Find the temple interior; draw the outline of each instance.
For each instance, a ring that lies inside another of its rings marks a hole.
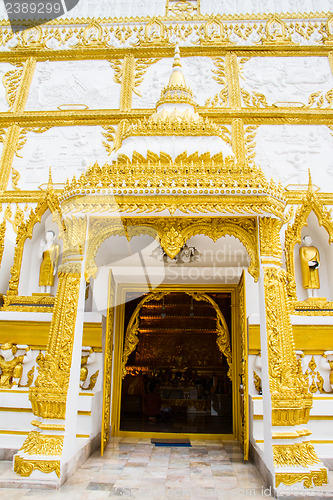
[[[126,375],[123,380],[122,389],[120,431],[128,431],[191,433],[232,434],[232,383],[228,376],[228,365],[225,357],[220,351],[217,343],[216,312],[209,303],[195,300],[184,292],[168,293],[162,300],[152,300],[142,306],[139,316],[138,344],[129,357],[126,366]],[[215,293],[210,295],[218,305],[231,332],[230,293]],[[125,314],[127,323],[140,299],[134,299],[126,304]]]

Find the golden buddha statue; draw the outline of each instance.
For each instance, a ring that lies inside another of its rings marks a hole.
[[[29,346],[20,346],[20,348],[25,348],[27,353],[16,357],[15,355],[19,346],[14,345],[8,342],[2,344],[0,350],[0,368],[1,372],[0,377],[0,388],[5,389],[10,389],[14,385],[19,385],[22,376],[23,370],[23,363],[30,361],[32,355]]]
[[[54,277],[56,273],[57,269],[58,262],[60,250],[60,246],[54,243],[55,237],[55,233],[52,231],[47,231],[45,237],[46,239],[41,241],[40,248],[41,252],[42,262],[40,268],[39,282],[39,286],[42,287],[42,291],[50,294],[51,288],[54,284]]]
[[[305,235],[303,239],[304,245],[300,247],[299,252],[301,264],[302,280],[303,288],[307,290],[308,298],[316,297],[316,290],[320,288],[319,273],[318,269],[320,264],[320,258],[318,249],[313,245],[312,239],[309,235]]]

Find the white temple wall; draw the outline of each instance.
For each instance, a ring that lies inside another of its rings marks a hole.
[[[37,62],[26,105],[26,111],[32,111],[78,109],[100,109],[109,108],[119,109],[120,99],[120,84],[115,82],[115,72],[108,60],[81,60],[79,61],[49,61]],[[122,60],[118,63],[121,67]]]
[[[255,163],[260,166],[267,177],[281,182],[284,187],[291,185],[290,189],[295,189],[297,185],[302,185],[305,190],[308,182],[308,170],[310,168],[313,182],[324,192],[333,192],[333,140],[332,131],[325,125],[285,125],[260,125],[256,131],[255,142]]]
[[[317,12],[333,10],[332,0],[237,0],[231,3],[227,0],[201,0],[200,5],[202,14],[212,15],[221,14],[237,14],[274,12]],[[77,6],[63,16],[64,18],[99,17],[141,17],[142,15],[157,16],[165,16],[165,10],[166,0],[141,0],[130,4],[125,0],[80,0]],[[7,15],[4,7],[1,3],[0,16],[6,19]]]
[[[53,127],[39,134],[28,130],[26,135],[27,139],[18,156],[14,157],[13,164],[14,169],[18,171],[20,176],[18,187],[22,189],[37,190],[40,185],[46,190],[49,174],[49,166],[52,170],[52,178],[55,186],[65,183],[67,179],[72,179],[75,173],[77,178],[86,170],[89,164],[97,162],[102,166],[108,159],[108,154],[102,143],[107,141],[102,134],[106,132],[101,126],[68,126],[64,127]]]
[[[216,69],[212,58],[203,56],[196,57],[182,57],[182,64],[183,72],[186,77],[186,85],[190,87],[193,91],[193,98],[196,103],[203,106],[207,100],[214,97],[222,88],[214,78]],[[132,95],[132,108],[153,108],[158,100],[163,87],[168,83],[173,62],[173,58],[163,58],[148,67],[144,76],[142,83],[135,88]]]
[[[320,92],[323,98],[323,108],[328,107],[328,103],[324,94],[333,88],[333,77],[328,57],[264,57],[238,58],[241,78],[240,83],[241,88],[249,92],[254,92],[263,94],[266,98],[266,102],[270,106],[274,105],[278,107],[283,104],[298,107],[311,107],[316,108],[319,97],[312,94]],[[243,106],[245,103],[243,98]]]

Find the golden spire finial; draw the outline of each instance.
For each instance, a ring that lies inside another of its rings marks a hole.
[[[310,168],[308,168],[308,191],[313,191],[313,185],[312,181],[311,172]]]
[[[176,67],[182,68],[180,54],[179,45],[177,41],[175,48],[174,59],[173,64],[173,68],[178,68]]]
[[[49,168],[49,175],[47,189],[49,190],[53,189],[52,173],[51,168],[50,166]]]
[[[185,79],[183,74],[182,71],[182,67],[179,48],[178,42],[175,47],[174,59],[173,61],[172,72],[169,81],[168,87],[172,87],[177,86],[186,87]]]

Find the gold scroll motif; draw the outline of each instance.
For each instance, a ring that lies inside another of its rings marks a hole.
[[[125,377],[127,373],[126,366],[127,361],[130,355],[135,349],[139,341],[138,335],[139,329],[140,316],[139,316],[142,306],[148,302],[161,300],[171,292],[165,291],[167,292],[152,292],[144,297],[137,306],[132,315],[128,324],[126,331],[123,351],[122,364],[122,376]],[[228,376],[231,380],[232,374],[232,359],[231,352],[229,331],[223,315],[215,301],[208,294],[197,292],[185,292],[197,301],[205,301],[210,303],[214,309],[217,315],[216,324],[217,338],[216,342],[220,351],[226,358],[229,367]]]
[[[39,372],[34,387],[30,388],[29,398],[31,402],[34,415],[46,418],[51,418],[64,419],[66,411],[67,390],[68,390],[76,319],[80,282],[80,274],[67,274],[59,273],[59,282],[55,302],[55,306],[51,324],[47,350],[45,356],[40,355],[38,360]]]
[[[111,271],[110,270],[108,297],[108,307],[106,331],[104,366],[103,393],[102,426],[101,435],[101,455],[103,455],[105,447],[109,441],[110,433],[110,422],[111,400],[112,365],[113,345],[114,314],[115,300],[115,282]]]
[[[19,451],[22,451],[31,455],[37,455],[54,456],[61,455],[62,451],[64,436],[60,435],[45,435],[38,431],[31,431],[22,446]]]
[[[307,467],[319,463],[320,461],[317,456],[313,445],[309,442],[301,442],[303,443],[298,443],[278,445],[273,445],[273,459],[275,467],[287,467],[294,466]]]
[[[214,64],[216,69],[212,70],[213,75],[213,79],[219,83],[223,87],[216,95],[212,97],[207,99],[205,103],[205,107],[227,107],[229,99],[228,98],[228,94],[227,77],[226,66],[229,62],[223,57],[218,57],[213,59]]]
[[[171,219],[165,218],[122,218],[101,218],[90,218],[89,225],[89,246],[87,250],[87,257],[85,273],[86,281],[97,273],[97,266],[95,260],[98,249],[103,242],[112,235],[125,236],[130,240],[134,236],[142,234],[148,234],[155,238],[157,234],[164,251],[172,258],[178,254],[185,242],[191,237],[197,234],[203,234],[215,241],[226,235],[232,235],[239,239],[246,249],[250,258],[249,272],[257,282],[259,274],[259,262],[257,243],[256,220],[249,218],[179,218],[175,217]]]
[[[303,303],[297,301],[296,284],[295,277],[294,246],[301,243],[301,232],[303,227],[307,225],[307,220],[311,212],[314,212],[318,220],[319,225],[325,228],[328,234],[328,242],[333,243],[333,222],[330,211],[325,208],[314,189],[310,177],[309,180],[308,190],[296,212],[293,224],[289,223],[285,233],[285,245],[284,252],[285,254],[286,268],[288,276],[287,286],[288,294],[292,302],[294,309]]]
[[[21,477],[29,477],[34,470],[38,470],[44,473],[48,473],[55,472],[60,479],[60,460],[28,460],[17,455],[16,454],[14,461],[14,472],[18,473]]]
[[[2,78],[2,82],[6,90],[6,99],[10,110],[12,109],[15,101],[17,90],[19,86],[21,79],[24,67],[23,63],[15,63],[16,69],[12,69],[6,72]]]
[[[300,371],[296,356],[290,314],[290,308],[286,289],[287,279],[286,271],[280,268],[272,267],[265,267],[264,272],[265,301],[269,370],[269,379],[272,402],[272,425],[296,425],[307,422],[309,418],[309,412],[312,405],[312,395],[309,391],[304,375]]]
[[[303,485],[306,488],[312,488],[314,484],[314,486],[321,486],[325,483],[327,483],[327,468],[323,468],[318,471],[303,472],[299,473],[295,472],[283,473],[275,473],[276,488],[282,483],[286,485],[290,486],[298,482],[304,481]]]

